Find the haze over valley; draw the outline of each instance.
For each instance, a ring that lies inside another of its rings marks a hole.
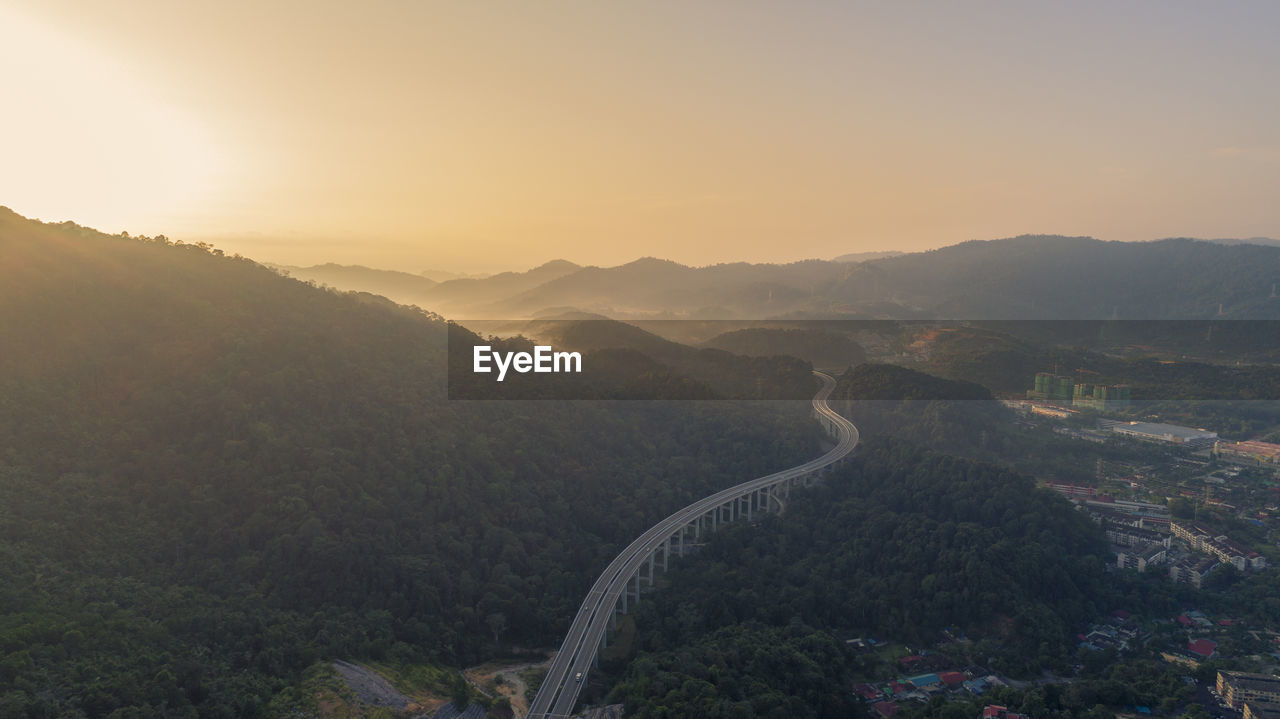
[[[4,0],[0,11],[0,719],[1280,719],[1280,240],[1280,45],[1276,2],[821,2],[340,2]]]

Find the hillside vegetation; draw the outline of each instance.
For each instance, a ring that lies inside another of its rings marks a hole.
[[[853,712],[848,687],[854,675],[869,669],[832,636],[872,636],[916,643],[937,641],[945,627],[958,627],[976,641],[974,654],[1001,672],[1027,675],[1048,667],[1064,669],[1074,656],[1073,633],[1117,598],[1102,569],[1109,550],[1100,530],[1060,497],[1007,470],[992,465],[923,452],[902,442],[875,440],[862,447],[850,466],[821,486],[794,496],[784,515],[767,517],[760,527],[731,526],[714,537],[697,556],[676,565],[669,589],[640,604],[635,614],[641,656],[627,667],[611,698],[626,702],[631,717],[712,717],[725,716],[835,717]]]
[[[320,290],[238,257],[158,238],[111,237],[73,224],[41,225],[2,209],[0,220],[0,409],[0,648],[0,714],[247,716],[281,713],[306,701],[295,690],[306,667],[331,658],[461,666],[512,645],[554,645],[598,569],[627,541],[666,513],[715,489],[807,459],[818,449],[803,407],[684,402],[465,402],[446,399],[447,324],[437,316],[371,296]]]

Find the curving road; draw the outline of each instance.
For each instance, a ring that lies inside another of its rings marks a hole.
[[[852,452],[860,438],[856,427],[829,407],[827,401],[837,382],[829,375],[814,371],[824,384],[812,400],[813,413],[838,443],[831,451],[807,463],[743,483],[694,502],[656,524],[635,540],[610,563],[587,594],[550,669],[529,709],[527,719],[557,719],[570,717],[592,665],[619,608],[626,614],[628,602],[639,602],[644,564],[648,566],[648,583],[652,587],[654,566],[660,561],[664,570],[673,552],[683,555],[686,537],[692,534],[696,541],[704,531],[713,531],[722,522],[782,508],[791,487],[808,484]]]

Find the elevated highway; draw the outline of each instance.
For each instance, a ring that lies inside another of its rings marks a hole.
[[[792,487],[809,485],[843,461],[853,450],[860,439],[856,427],[829,407],[828,399],[836,384],[831,375],[814,371],[824,384],[812,400],[813,414],[837,445],[827,453],[801,465],[739,484],[692,503],[651,527],[614,558],[588,592],[527,714],[528,719],[563,719],[571,716],[581,690],[619,612],[624,614],[639,601],[643,584],[653,587],[655,566],[665,571],[672,556],[683,556],[688,544],[699,542],[705,533],[716,531],[720,524],[743,518],[750,520],[756,513],[782,510]]]

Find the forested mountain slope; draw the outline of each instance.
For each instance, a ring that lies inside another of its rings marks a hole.
[[[305,267],[282,265],[268,265],[296,278],[346,291],[367,292],[384,296],[400,304],[426,306],[430,305],[425,294],[439,283],[423,276],[399,271],[377,269],[356,265],[328,264]]]
[[[1266,319],[1280,316],[1280,299],[1271,298],[1272,284],[1280,281],[1280,248],[1246,244],[1230,246],[1197,240],[1175,239],[1141,243],[1105,242],[1084,237],[1023,236],[1004,240],[972,241],[931,251],[853,265],[845,278],[821,292],[827,300],[854,306],[888,301],[927,318],[990,319],[1201,319],[1217,317],[1220,308],[1231,319]]]
[[[848,468],[833,474],[824,485],[794,495],[784,515],[767,517],[758,528],[731,526],[713,537],[697,556],[676,564],[669,589],[640,604],[635,616],[640,654],[626,669],[611,698],[626,703],[630,717],[698,717],[741,716],[834,717],[854,714],[851,679],[875,655],[858,657],[836,640],[841,636],[874,636],[882,640],[932,643],[950,626],[974,638],[973,654],[999,672],[1035,674],[1043,667],[1063,668],[1075,658],[1074,631],[1117,601],[1117,590],[1109,585],[1102,564],[1110,554],[1100,529],[1060,497],[998,466],[925,452],[904,442],[872,439],[863,446]]]
[[[47,225],[0,210],[0,530],[0,702],[7,712],[108,714],[118,709],[210,716],[249,716],[288,708],[299,672],[319,658],[468,663],[492,651],[496,625],[503,643],[553,644],[596,573],[619,546],[667,512],[707,492],[809,458],[817,446],[802,403],[780,409],[730,403],[468,402],[445,399],[446,324],[440,318],[367,295],[338,294],[289,279],[248,260],[156,239],[109,236],[71,224]]]

